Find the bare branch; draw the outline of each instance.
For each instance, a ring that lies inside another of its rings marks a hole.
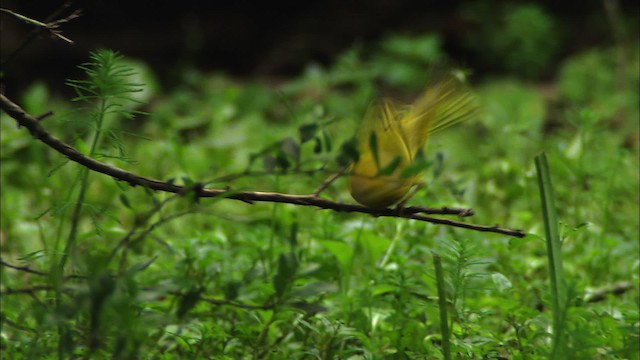
[[[18,289],[10,288],[6,288],[1,291],[0,290],[0,294],[4,296],[8,295],[23,294],[31,294],[40,291],[49,291],[55,289],[51,286],[47,285],[34,285],[34,286],[23,288],[16,288]]]
[[[59,28],[60,25],[78,17],[81,15],[81,11],[77,10],[67,17],[57,20],[52,20],[55,18],[71,5],[68,1],[55,11],[43,22],[38,21],[19,14],[7,9],[0,8],[0,11],[7,13],[35,27],[25,39],[12,51],[5,58],[0,61],[0,66],[3,67],[8,64],[38,36],[43,31],[49,31],[51,35],[59,38],[71,44],[74,42],[64,36]]]
[[[241,302],[228,300],[217,299],[206,297],[202,297],[202,301],[203,300],[210,304],[217,306],[228,306],[246,309],[268,310],[273,308],[276,306],[273,304],[258,305],[246,304]],[[181,295],[176,292],[172,292],[173,295]]]
[[[10,264],[1,259],[0,260],[0,265],[13,269],[13,270],[25,272],[36,275],[41,276],[49,276],[49,274],[44,272],[32,269],[29,267],[25,266],[21,266]],[[75,274],[65,276],[65,279],[81,279],[85,278],[84,276]]]
[[[0,265],[5,266],[12,269],[29,273],[41,276],[46,276],[47,274],[43,272],[36,270],[34,270],[28,267],[24,266],[20,266],[14,265],[7,263],[3,260],[0,259]]]
[[[5,324],[6,324],[16,329],[23,331],[27,331],[33,333],[38,333],[35,329],[22,325],[11,320],[7,318],[7,317],[4,313],[0,313],[0,319],[4,325]]]
[[[81,16],[81,11],[77,10],[68,16],[64,18],[53,21],[48,22],[44,22],[38,21],[4,8],[0,8],[0,11],[7,13],[12,15],[18,19],[28,24],[35,26],[39,30],[45,30],[49,32],[52,36],[57,37],[66,42],[73,44],[72,40],[62,35],[62,33],[60,29],[60,25],[70,21]]]
[[[620,282],[597,289],[590,293],[585,296],[585,300],[589,303],[593,303],[600,302],[606,299],[608,295],[621,295],[634,288],[631,282],[622,281]]]
[[[476,225],[448,219],[436,218],[424,215],[447,215],[468,216],[474,213],[469,209],[458,209],[446,208],[434,209],[419,207],[407,207],[400,210],[387,208],[383,209],[375,209],[355,204],[342,203],[324,199],[314,195],[299,195],[270,192],[251,191],[236,191],[229,189],[203,188],[202,185],[186,187],[138,175],[98,161],[83,154],[46,131],[34,116],[27,113],[19,106],[0,93],[0,106],[7,114],[29,130],[32,136],[74,161],[92,170],[125,182],[133,186],[142,186],[150,189],[172,193],[184,194],[190,191],[195,191],[197,197],[222,197],[241,201],[251,204],[255,202],[267,202],[284,203],[302,206],[309,206],[341,212],[352,212],[363,213],[378,217],[387,217],[404,218],[484,232],[489,232],[523,238],[526,234],[521,230],[516,230],[492,226]]]

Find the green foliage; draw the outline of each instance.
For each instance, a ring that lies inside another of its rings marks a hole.
[[[433,75],[424,69],[431,69],[436,65],[440,65],[446,60],[446,56],[442,49],[442,39],[437,35],[429,34],[427,35],[411,37],[395,36],[388,37],[382,41],[380,53],[373,55],[371,67],[376,74],[392,86],[399,87],[407,87],[414,90],[421,90],[430,79],[429,75]]]
[[[544,10],[541,6],[536,4],[498,5],[492,1],[471,2],[466,6],[465,13],[468,18],[477,23],[479,31],[469,33],[468,43],[484,61],[494,67],[498,65],[512,73],[525,78],[537,78],[543,75],[548,75],[550,67],[554,60],[562,43],[563,35],[555,19]]]
[[[560,70],[558,81],[558,85],[561,96],[569,103],[589,107],[598,116],[605,119],[620,115],[620,111],[633,119],[638,119],[638,99],[639,95],[638,88],[640,84],[640,71],[638,67],[638,49],[633,49],[632,55],[627,60],[624,53],[620,54],[621,49],[608,49],[606,50],[593,50],[573,56],[564,63]]]
[[[8,358],[97,358],[224,359],[253,358],[284,359],[445,358],[484,359],[489,358],[546,359],[551,351],[549,328],[561,320],[567,358],[637,359],[638,203],[638,156],[637,123],[615,125],[623,105],[616,100],[630,95],[617,86],[612,65],[599,51],[571,58],[561,65],[556,92],[514,78],[491,79],[475,87],[484,107],[480,119],[434,137],[416,166],[427,171],[424,188],[416,192],[411,205],[473,207],[474,222],[523,228],[530,234],[522,240],[391,218],[377,218],[272,203],[247,204],[223,198],[197,198],[197,189],[202,186],[307,194],[358,155],[353,136],[357,122],[381,85],[391,94],[414,95],[431,73],[428,67],[446,58],[437,35],[410,37],[391,36],[371,51],[356,46],[327,68],[311,64],[300,77],[274,87],[257,81],[240,83],[225,75],[186,70],[184,83],[164,94],[154,84],[149,92],[138,92],[137,82],[155,82],[144,65],[108,52],[97,52],[85,66],[86,79],[71,82],[81,102],[68,103],[37,82],[22,96],[28,111],[38,114],[52,109],[56,112],[42,124],[48,130],[97,158],[143,175],[187,185],[191,191],[177,195],[150,191],[85,172],[44,148],[3,115],[0,139],[2,146],[2,352]],[[548,155],[548,168],[553,179],[559,237],[567,295],[563,320],[549,311],[558,300],[548,295],[552,271],[547,264],[543,218],[533,158],[544,150]],[[531,4],[511,13],[503,52],[522,34],[514,19],[531,21],[545,15]],[[529,47],[509,61],[523,60],[513,72],[531,78],[529,70],[554,57],[522,60]],[[350,203],[344,179],[338,178],[321,196]],[[624,281],[633,286],[592,303],[588,294]],[[534,48],[552,20],[533,29]],[[137,113],[139,102],[153,99],[149,115]],[[585,89],[589,73],[594,73],[601,89]],[[441,255],[441,262],[434,264],[433,252]]]

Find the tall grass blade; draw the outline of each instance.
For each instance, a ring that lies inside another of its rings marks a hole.
[[[550,359],[561,359],[565,345],[563,340],[564,328],[564,317],[566,301],[566,293],[562,262],[561,249],[561,242],[551,180],[546,154],[544,152],[535,157],[535,162],[537,173],[538,184],[540,192],[546,242],[546,246],[549,266],[551,305],[553,316],[552,331],[553,335],[552,340],[552,351],[550,355]]]

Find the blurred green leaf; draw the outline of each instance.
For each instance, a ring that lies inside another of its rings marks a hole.
[[[317,132],[319,128],[318,124],[314,123],[310,123],[312,124],[305,124],[299,127],[298,129],[301,143],[304,143],[314,138],[316,133]]]

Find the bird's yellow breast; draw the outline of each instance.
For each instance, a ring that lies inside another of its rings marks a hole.
[[[359,203],[372,208],[382,208],[387,207],[401,200],[409,190],[413,184],[410,180],[401,180],[392,178],[389,176],[383,176],[372,178],[354,175],[349,178],[350,189],[352,197]]]
[[[362,154],[360,158],[353,167],[349,179],[349,186],[352,197],[361,204],[374,208],[381,208],[389,206],[401,200],[414,183],[415,178],[403,178],[400,173],[410,161],[407,153],[400,152],[395,156],[406,155],[400,158],[400,162],[395,170],[389,175],[378,175],[378,167],[370,152]],[[387,153],[382,153],[380,157],[380,161],[383,167],[395,159]]]

